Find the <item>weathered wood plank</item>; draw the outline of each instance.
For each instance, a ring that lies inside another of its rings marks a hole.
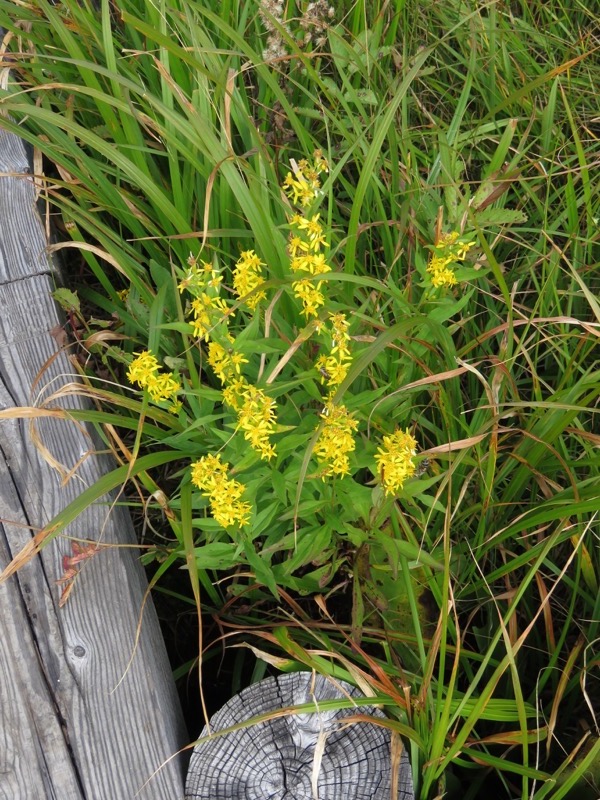
[[[50,604],[47,582],[40,561],[36,560],[24,568],[19,578],[0,585],[0,613],[2,636],[0,652],[0,705],[2,722],[0,726],[0,795],[1,799],[63,797],[67,800],[79,800],[82,796],[78,779],[46,676],[39,666],[35,635],[28,623],[32,615],[37,613],[40,624],[47,622],[45,611]],[[14,526],[0,524],[0,564],[5,564],[10,556],[7,543],[11,537],[10,528],[28,524],[4,461],[0,458],[0,516],[14,520]]]
[[[32,275],[47,273],[51,271],[45,249],[46,241],[36,208],[36,194],[24,144],[16,137],[0,129],[0,208],[2,212],[0,227],[5,233],[0,239],[0,283],[5,283]],[[32,225],[32,218],[36,218],[36,224]]]
[[[176,800],[184,795],[182,762],[177,758],[158,770],[187,740],[157,617],[150,602],[145,604],[138,640],[138,628],[147,583],[134,548],[135,537],[128,514],[122,507],[110,508],[110,497],[85,512],[62,535],[0,587],[0,782],[0,798],[10,800],[57,798],[61,800]],[[52,289],[51,266],[45,254],[46,242],[30,178],[0,176],[0,408],[35,405],[75,376],[66,356],[60,354],[40,377],[39,371],[58,348],[49,331],[60,321],[50,294]],[[85,488],[114,465],[106,455],[94,453],[99,445],[92,433],[67,420],[45,419],[38,425],[42,443],[69,472],[83,459],[65,486],[32,444],[25,421],[1,419],[0,430],[0,570],[31,540],[32,531],[46,524]],[[67,604],[58,609],[63,556],[73,554],[70,536],[116,546],[101,550],[83,564]],[[16,138],[0,130],[0,173],[19,172],[26,165],[25,150]],[[78,402],[72,398],[62,408]]]

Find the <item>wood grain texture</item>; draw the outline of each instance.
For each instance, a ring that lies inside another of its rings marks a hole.
[[[134,800],[180,800],[184,794],[184,767],[179,757],[159,767],[188,742],[164,645],[152,602],[143,604],[147,583],[136,549],[117,546],[136,544],[129,514],[106,498],[84,513],[59,537],[0,587],[0,800]],[[49,395],[76,378],[65,354],[56,355],[58,346],[49,331],[60,322],[51,294],[53,287],[43,227],[36,209],[34,188],[29,178],[6,176],[26,167],[25,151],[18,139],[0,129],[0,218],[0,409],[42,404]],[[41,442],[72,477],[65,484],[32,444],[28,421],[0,418],[0,570],[28,543],[35,531],[46,524],[84,489],[115,465],[107,455],[96,452],[100,446],[92,431],[66,420],[44,419],[37,425]],[[69,600],[62,609],[57,608],[62,589],[56,582],[63,573],[62,556],[72,554],[71,536],[115,546],[101,550],[82,564]],[[77,405],[77,397],[61,404],[62,408]]]
[[[46,254],[46,240],[36,207],[36,193],[24,145],[18,138],[0,129],[0,208],[2,212],[0,226],[4,234],[0,238],[0,283],[7,283],[24,277],[50,272],[50,267]],[[31,223],[35,217],[36,224]]]
[[[266,679],[250,686],[230,700],[210,721],[211,733],[217,732],[246,720],[275,710],[308,703],[315,704],[315,713],[291,714],[248,726],[221,736],[212,737],[195,747],[190,763],[186,786],[186,800],[268,800],[377,800],[391,800],[391,762],[390,734],[387,729],[369,722],[346,722],[347,718],[358,714],[383,719],[382,711],[370,706],[335,710],[318,709],[318,704],[326,700],[347,697],[364,698],[358,689],[344,682],[333,682],[322,676],[306,672],[299,672]],[[397,800],[414,800],[410,763],[404,750],[400,760]],[[206,727],[200,736],[209,735]]]

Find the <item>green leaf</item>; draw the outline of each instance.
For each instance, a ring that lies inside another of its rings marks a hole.
[[[217,570],[226,570],[235,567],[238,562],[241,548],[237,544],[226,542],[213,542],[194,548],[194,553],[196,560],[197,568],[200,570],[212,569]]]
[[[474,213],[474,218],[477,224],[482,228],[493,226],[524,224],[527,220],[526,214],[521,211],[501,208],[488,208],[483,211]]]
[[[80,302],[77,293],[66,288],[59,288],[52,293],[52,296],[64,311],[69,312],[75,311],[77,316],[81,316]]]
[[[282,579],[291,575],[303,567],[313,562],[322,558],[324,553],[328,551],[330,547],[332,538],[332,530],[329,525],[319,525],[312,528],[298,530],[295,545],[292,554],[281,567],[279,571]]]
[[[273,571],[267,559],[263,559],[256,551],[253,544],[247,537],[242,535],[242,541],[243,547],[249,566],[253,571],[258,581],[269,588],[275,598],[279,598],[279,592]]]

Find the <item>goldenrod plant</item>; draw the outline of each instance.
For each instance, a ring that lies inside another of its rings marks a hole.
[[[313,669],[354,683],[375,697],[409,752],[418,800],[446,797],[556,800],[597,795],[599,598],[598,281],[597,85],[600,77],[597,23],[590,5],[577,2],[318,2],[147,0],[0,1],[4,64],[11,70],[0,96],[0,122],[36,147],[37,179],[61,244],[71,291],[56,298],[78,308],[82,389],[97,405],[72,415],[92,423],[120,463],[99,485],[90,487],[47,526],[52,537],[111,488],[121,489],[145,532],[143,556],[158,591],[195,610],[204,640],[196,646],[205,671],[225,653],[234,664],[231,694],[269,669]],[[183,678],[196,664],[192,658],[176,671]]]

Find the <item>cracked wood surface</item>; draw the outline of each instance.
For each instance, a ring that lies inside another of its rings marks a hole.
[[[63,556],[73,556],[73,537],[115,545],[133,545],[136,541],[129,514],[121,507],[110,508],[110,497],[86,511],[38,555],[0,586],[0,800],[180,800],[184,795],[184,768],[178,757],[161,766],[188,741],[162,637],[151,600],[143,606],[147,582],[135,548],[105,547],[83,561],[66,605],[58,607],[63,587],[57,583],[64,571]],[[36,423],[41,441],[72,476],[65,484],[30,441],[30,421],[7,417],[13,407],[39,405],[52,393],[75,378],[67,356],[60,354],[50,331],[62,322],[50,294],[54,287],[43,226],[38,211],[23,142],[0,128],[0,408],[5,412],[0,420],[0,573],[34,535],[82,491],[115,466],[107,455],[94,452],[100,445],[91,430],[65,419],[42,419]],[[81,408],[76,397],[49,405]]]
[[[391,732],[376,721],[384,719],[384,713],[372,706],[359,706],[342,709],[324,709],[324,701],[350,698],[364,700],[364,695],[352,685],[308,672],[297,672],[268,678],[248,687],[234,697],[210,719],[211,732],[221,731],[251,719],[294,706],[308,704],[314,706],[315,712],[280,714],[270,719],[244,726],[221,736],[208,738],[196,745],[192,754],[186,785],[186,800],[266,800],[415,800],[410,762],[398,736],[392,744]],[[205,726],[201,738],[209,733]]]

